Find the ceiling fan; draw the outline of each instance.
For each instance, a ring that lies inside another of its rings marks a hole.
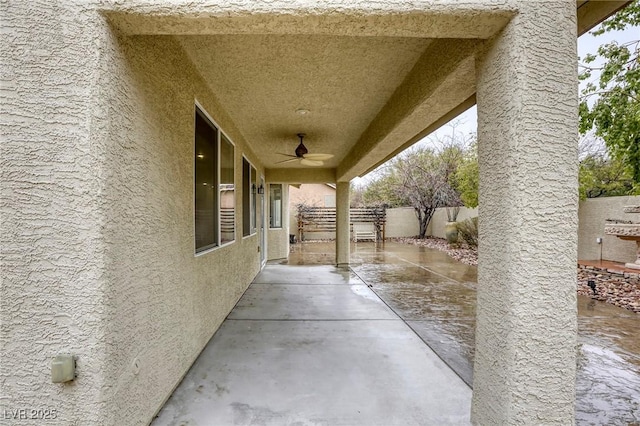
[[[309,153],[308,150],[303,143],[304,133],[298,133],[297,135],[301,141],[295,150],[295,155],[280,153],[280,155],[284,155],[290,157],[289,159],[278,162],[277,164],[299,161],[300,164],[306,166],[318,167],[323,165],[325,160],[331,159],[334,155],[330,154],[316,153]]]

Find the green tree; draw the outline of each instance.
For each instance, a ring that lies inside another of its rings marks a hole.
[[[637,191],[640,185],[640,39],[621,44],[613,42],[598,47],[597,54],[590,54],[585,57],[581,66],[580,80],[589,80],[594,73],[599,73],[597,84],[590,81],[581,92],[580,115],[580,132],[584,134],[594,129],[596,135],[603,139],[612,157],[617,160],[629,170]],[[640,28],[640,2],[636,0],[610,18],[604,21],[598,29],[591,33],[596,36],[612,31],[620,30],[630,26]],[[603,62],[602,66],[595,66],[599,57]]]
[[[455,187],[460,194],[461,201],[466,207],[473,208],[478,206],[479,169],[478,165],[477,148],[477,143],[474,143],[465,150],[463,157],[455,173]]]
[[[379,206],[384,205],[390,207],[398,207],[408,205],[408,200],[404,199],[401,194],[395,191],[399,183],[393,161],[390,165],[378,171],[378,176],[368,184],[363,193],[363,198],[364,204],[368,206]]]
[[[629,171],[619,159],[609,159],[604,155],[597,153],[587,155],[587,156],[581,160],[579,171],[579,190],[581,199],[590,198],[625,195],[633,192],[634,184]]]

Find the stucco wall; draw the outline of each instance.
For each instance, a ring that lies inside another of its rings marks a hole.
[[[405,237],[412,237],[419,234],[419,224],[414,209],[410,207],[398,208],[387,209],[386,211],[385,238]]]
[[[302,203],[306,204],[307,206],[322,207],[335,207],[335,201],[336,189],[326,184],[312,184],[301,184],[299,188],[292,186],[290,188],[290,203],[293,212],[296,205]],[[325,200],[325,196],[333,197],[333,205],[326,205]]]
[[[620,262],[627,262],[634,261],[636,257],[636,246],[634,242],[622,240],[613,236],[604,234],[605,219],[616,219],[640,221],[640,214],[628,214],[621,211],[625,205],[640,205],[640,196],[627,196],[625,197],[610,197],[584,200],[580,202],[579,211],[578,240],[578,259],[595,260],[600,259],[600,245],[595,242],[597,237],[603,238],[602,249],[602,259]],[[406,237],[418,235],[418,221],[412,208],[387,209],[386,237]],[[427,229],[427,235],[445,239],[444,228],[447,221],[446,208],[436,210]],[[456,220],[460,222],[466,219],[478,216],[478,208],[471,209],[462,207]]]
[[[623,262],[633,262],[636,258],[636,244],[631,241],[622,240],[614,236],[604,234],[604,228],[606,219],[632,220],[640,223],[640,214],[634,214],[624,213],[622,209],[627,205],[640,205],[640,196],[629,196],[625,197],[613,197],[589,199],[580,202],[579,215],[578,258],[586,260],[600,260],[600,252],[602,248],[602,259]],[[603,239],[601,246],[595,242],[598,236]]]
[[[223,320],[259,269],[258,235],[242,238],[242,155],[246,155],[261,175],[258,161],[248,151],[241,135],[173,38],[160,36],[141,36],[114,41],[111,71],[102,78],[112,78],[106,101],[112,107],[108,145],[105,157],[106,185],[102,195],[108,220],[104,231],[107,242],[107,279],[110,284],[106,296],[106,311],[109,323],[106,375],[110,383],[108,399],[128,420],[147,421],[160,406]],[[236,242],[194,257],[193,222],[193,136],[194,97],[235,144],[236,218]]]
[[[387,209],[386,237],[390,238],[397,237],[411,237],[419,235],[419,225],[417,217],[413,208],[407,207],[402,208],[397,208]],[[427,235],[439,238],[445,238],[444,227],[447,221],[446,208],[438,208],[435,212],[427,229]],[[457,219],[460,222],[470,218],[478,216],[478,208],[471,209],[462,207],[459,212]]]
[[[479,189],[479,250],[474,385],[471,421],[477,425],[500,424],[527,424],[566,425],[574,423],[577,316],[576,275],[578,212],[577,122],[576,3],[557,0],[543,3],[516,1],[519,12],[499,35],[485,43],[477,61],[477,77]]]
[[[444,227],[448,220],[446,208],[440,208],[435,211],[427,230],[427,235],[439,238],[445,238],[445,234]],[[467,219],[478,216],[478,208],[471,208],[461,207],[458,215],[456,221],[461,222]]]
[[[259,269],[258,237],[241,238],[241,186],[236,191],[236,243],[194,257],[193,218],[193,141],[194,97],[235,142],[236,182],[241,183],[241,154],[245,154],[261,169],[236,128],[172,37],[138,37],[118,39],[95,10],[85,2],[13,3],[9,10],[3,5],[3,25],[19,37],[19,46],[1,50],[11,69],[8,100],[12,114],[6,117],[10,142],[2,144],[2,283],[0,384],[3,408],[56,408],[58,424],[146,424],[159,409]],[[50,382],[50,360],[58,353],[77,355],[78,379],[66,385]]]
[[[4,416],[5,410],[32,409],[57,410],[52,424],[99,424],[105,414],[107,385],[104,369],[107,363],[108,333],[104,303],[108,280],[105,275],[106,241],[101,227],[108,221],[98,200],[103,189],[105,129],[96,120],[93,99],[99,88],[96,70],[106,49],[104,42],[108,29],[101,18],[84,2],[15,2],[0,4],[2,27],[0,54],[3,72],[0,111],[2,134],[0,161],[1,190],[0,251],[1,278],[0,331],[0,424],[14,423]],[[68,385],[52,384],[50,377],[50,361],[59,352],[77,355],[78,380]],[[46,423],[38,419],[14,421],[20,425]]]

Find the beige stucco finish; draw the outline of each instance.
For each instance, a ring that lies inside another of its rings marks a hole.
[[[151,419],[259,270],[258,236],[241,238],[240,214],[236,216],[236,243],[195,257],[193,221],[193,124],[196,99],[227,133],[236,146],[236,182],[241,182],[241,154],[248,155],[259,168],[259,162],[177,42],[168,37],[117,38],[93,7],[79,3],[41,4],[36,18],[29,3],[13,3],[11,13],[3,12],[3,23],[9,31],[22,32],[17,50],[3,52],[11,67],[6,103],[11,111],[8,140],[2,144],[3,178],[1,352],[0,366],[2,407],[9,409],[28,407],[57,409],[57,424],[145,424]],[[77,380],[67,384],[50,383],[50,361],[59,353],[77,356]],[[241,212],[241,186],[236,187],[236,210]],[[25,32],[36,20],[38,31]]]
[[[334,207],[335,203],[336,191],[335,185],[323,184],[315,184],[302,184],[297,187],[293,186],[289,188],[289,203],[292,211],[295,210],[295,206],[298,204],[304,204],[308,206],[319,207]],[[326,205],[327,197],[333,200],[332,205]]]
[[[349,209],[350,186],[349,182],[338,182],[336,186],[336,262],[338,266],[347,266],[350,262],[350,207]]]
[[[99,423],[107,408],[105,369],[108,363],[109,307],[108,297],[109,281],[106,276],[108,251],[102,228],[108,222],[99,199],[105,186],[103,160],[107,130],[101,120],[94,122],[95,114],[90,99],[100,88],[97,77],[109,32],[102,19],[87,6],[68,4],[45,5],[37,15],[27,3],[1,3],[0,8],[3,30],[0,54],[2,58],[3,72],[1,111],[2,133],[0,173],[2,177],[1,224],[0,385],[1,408],[48,407],[60,409],[60,420],[70,422],[82,419],[90,423]],[[76,354],[79,377],[75,383],[68,385],[52,384],[50,380],[50,361],[58,353]],[[82,26],[93,30],[83,33]]]
[[[434,213],[430,223],[427,228],[427,235],[433,236],[439,238],[446,238],[445,233],[445,226],[448,221],[447,211],[446,208],[438,208]],[[456,220],[458,222],[462,222],[468,219],[478,216],[478,208],[472,208],[461,207]]]
[[[580,202],[579,216],[578,253],[578,258],[585,260],[596,260],[600,259],[621,262],[633,262],[636,257],[636,242],[620,239],[613,235],[605,234],[606,219],[640,222],[640,213],[624,213],[624,206],[640,204],[640,196],[629,196],[627,197],[613,197],[589,199]],[[602,238],[602,243],[598,244],[595,238]]]
[[[385,237],[387,238],[412,237],[419,235],[419,223],[414,209],[410,207],[405,207],[401,208],[386,209]]]
[[[572,2],[545,2],[544,8],[533,2],[520,2],[520,12],[499,36],[487,42],[478,62],[478,142],[480,177],[479,206],[479,230],[478,301],[472,420],[475,424],[526,424],[565,425],[574,423],[576,331],[577,194],[577,98],[575,6]]]
[[[575,3],[561,1],[544,3],[501,0],[382,0],[288,1],[284,0],[190,1],[166,0],[22,2],[3,2],[2,61],[6,66],[2,107],[2,253],[0,391],[3,407],[56,407],[61,424],[147,424],[260,268],[259,235],[241,237],[241,159],[244,154],[269,182],[338,182],[338,263],[348,263],[348,180],[367,170],[470,103],[478,89],[481,172],[481,252],[477,359],[474,398],[475,423],[571,423],[575,332],[575,228],[577,220],[575,134]],[[196,99],[229,136],[236,146],[236,242],[196,257],[193,252],[193,118]],[[279,152],[291,152],[296,143],[286,135],[294,130],[307,132],[310,151],[336,154],[324,167],[314,170],[278,165]],[[51,384],[49,377],[50,360],[61,352],[78,356],[78,378],[70,384]],[[287,230],[267,234],[274,253],[286,251]],[[304,108],[311,103],[309,117],[289,117],[293,106]],[[250,66],[261,63],[264,74]]]
[[[106,100],[111,107],[130,112],[125,115],[114,114],[109,117],[109,138],[103,158],[105,170],[110,171],[102,193],[106,223],[103,229],[106,260],[105,277],[108,283],[105,323],[109,324],[107,362],[104,367],[106,396],[110,406],[125,407],[120,411],[104,413],[116,422],[126,408],[126,419],[138,419],[142,422],[156,411],[167,395],[160,392],[149,395],[149,388],[169,389],[178,382],[259,269],[258,234],[242,239],[241,214],[236,215],[236,243],[197,256],[193,255],[193,131],[194,97],[235,143],[235,182],[242,182],[242,155],[247,156],[260,171],[258,160],[250,152],[242,136],[176,42],[170,38],[148,36],[125,39],[113,45],[109,66],[118,68],[118,72],[104,75],[105,79],[112,75]],[[241,213],[242,185],[236,185],[236,211]]]
[[[350,180],[421,134],[432,124],[469,98],[475,92],[473,60],[475,39],[488,38],[505,25],[516,9],[503,1],[488,2],[406,1],[390,0],[376,4],[360,0],[319,2],[251,1],[233,3],[210,1],[193,4],[173,3],[171,7],[161,2],[136,2],[117,4],[106,13],[112,23],[127,34],[162,34],[175,35],[195,65],[224,104],[230,116],[239,126],[267,169],[295,169],[301,167],[298,163],[278,163],[297,146],[296,132],[307,132],[305,143],[311,152],[331,153],[336,156],[324,165],[338,172],[331,182]],[[309,115],[296,115],[298,109],[310,110]]]

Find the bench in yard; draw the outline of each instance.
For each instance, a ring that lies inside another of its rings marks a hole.
[[[352,230],[353,240],[356,242],[364,240],[368,240],[377,241],[377,234],[375,224],[370,222],[358,222],[352,224]]]

